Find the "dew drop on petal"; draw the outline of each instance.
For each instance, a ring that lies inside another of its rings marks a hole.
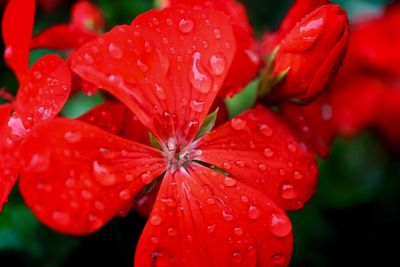
[[[138,68],[143,72],[147,72],[149,69],[148,65],[147,65],[139,59],[138,59],[136,63]]]
[[[42,78],[42,76],[41,72],[37,71],[34,71],[33,74],[34,78],[38,80]]]
[[[157,97],[161,100],[165,100],[166,98],[166,94],[164,89],[160,85],[156,83],[155,86],[155,90]]]
[[[177,235],[177,233],[178,233],[176,229],[172,227],[168,228],[167,232],[168,236],[172,237]]]
[[[211,224],[213,225],[208,225],[207,228],[207,232],[209,233],[213,233],[216,229],[216,224]]]
[[[232,254],[232,262],[236,264],[237,264],[241,263],[243,259],[242,254],[240,251],[234,251]]]
[[[286,261],[285,257],[280,253],[278,253],[274,254],[271,258],[271,263],[274,264],[272,265],[277,267],[284,266],[286,262]]]
[[[71,220],[69,213],[61,211],[53,211],[51,215],[52,216],[52,220],[56,223],[60,225],[65,226],[69,224]]]
[[[242,130],[246,128],[246,121],[240,118],[233,118],[231,121],[231,127],[236,130]]]
[[[224,179],[224,183],[227,187],[231,187],[235,185],[236,183],[236,179],[226,176]]]
[[[123,200],[127,200],[131,197],[130,196],[129,190],[125,189],[123,190],[119,193],[119,197]]]
[[[234,234],[238,236],[242,236],[244,231],[243,232],[243,228],[239,227],[234,227],[233,232]]]
[[[295,153],[297,151],[297,147],[292,143],[288,143],[287,146],[288,150],[293,153]]]
[[[116,178],[115,174],[111,173],[108,168],[99,164],[98,161],[94,161],[93,164],[93,172],[96,179],[101,185],[106,186],[111,186],[115,184],[116,182]]]
[[[268,137],[272,136],[273,132],[273,131],[268,125],[264,124],[260,124],[258,127],[259,132],[263,135],[267,137]]]
[[[218,55],[218,54],[216,55],[212,55],[210,58],[210,63],[211,69],[214,75],[219,75],[223,74],[226,68],[226,60],[224,56],[222,55]]]
[[[213,33],[214,31],[214,35],[216,39],[220,39],[221,37],[221,30],[219,29],[214,29]]]
[[[178,27],[179,31],[183,33],[189,33],[193,31],[194,25],[194,21],[191,19],[181,19],[179,22]]]
[[[224,210],[222,212],[222,216],[225,221],[229,221],[228,222],[233,220],[234,218],[234,216],[233,215],[229,213]]]
[[[265,171],[267,168],[265,164],[260,164],[259,163],[258,168],[260,171]]]
[[[270,220],[270,229],[273,234],[278,237],[284,237],[288,235],[289,235],[292,230],[292,228],[291,224],[289,220],[285,215],[281,214],[272,214]]]
[[[119,45],[114,43],[110,43],[108,47],[108,51],[111,56],[112,57],[116,59],[121,59],[123,56],[123,51]]]
[[[190,104],[190,106],[195,112],[199,112],[199,113],[203,111],[204,109],[204,105],[205,103],[200,101],[192,100]]]
[[[75,143],[79,141],[80,141],[81,137],[81,132],[75,131],[76,132],[68,131],[66,133],[65,131],[64,138],[65,140],[70,143]]]
[[[155,226],[157,226],[161,224],[162,223],[162,219],[161,218],[158,214],[154,213],[151,217],[150,219],[150,223]]]
[[[296,180],[301,180],[303,178],[303,174],[299,171],[294,171],[293,176]]]
[[[209,92],[211,88],[212,82],[209,74],[206,73],[203,66],[202,65],[201,60],[201,56],[200,52],[195,52],[192,57],[193,58],[192,62],[192,66],[189,71],[189,80],[193,87],[200,92],[205,94]]]
[[[92,56],[88,53],[85,53],[84,55],[84,59],[86,63],[91,64],[95,61],[94,60]]]
[[[287,183],[283,183],[281,187],[280,194],[282,198],[288,200],[292,200],[296,198],[298,194],[296,189],[295,189],[293,185]]]
[[[5,50],[4,55],[5,59],[10,59],[14,54],[14,52],[12,46],[11,47],[10,45],[6,47]]]
[[[248,212],[248,217],[253,220],[257,219],[260,215],[260,210],[254,205],[252,203],[249,207]]]
[[[274,156],[274,153],[272,149],[268,147],[264,149],[263,154],[268,158],[270,158]]]
[[[141,176],[141,180],[144,184],[148,185],[146,184],[150,184],[153,180],[153,178],[150,173],[150,172],[144,172]]]

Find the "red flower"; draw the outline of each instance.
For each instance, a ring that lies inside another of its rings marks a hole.
[[[103,30],[105,22],[101,11],[89,1],[79,1],[72,6],[71,15],[71,20],[69,24],[63,24],[52,26],[33,37],[31,48],[33,49],[40,48],[57,49],[61,50],[76,49],[85,43],[94,39]]]
[[[400,4],[389,5],[382,16],[371,19],[361,21],[354,24],[350,35],[349,50],[344,62],[344,67],[334,81],[325,98],[330,102],[333,112],[335,131],[346,136],[351,136],[368,127],[375,127],[381,132],[394,144],[400,145],[400,129],[396,122],[400,116],[400,99],[398,95],[400,71],[398,62],[400,58],[398,53],[392,48],[400,46],[400,33],[398,25],[400,21]]]
[[[287,127],[272,113],[259,106],[237,117],[213,131],[199,138],[195,138],[226,76],[235,54],[235,38],[226,17],[221,12],[183,7],[172,7],[159,11],[150,11],[136,18],[130,26],[119,26],[82,47],[75,55],[72,61],[73,69],[81,76],[116,96],[129,107],[158,140],[162,150],[118,137],[82,122],[68,119],[57,119],[37,126],[24,144],[22,153],[24,166],[20,186],[23,197],[39,219],[58,231],[74,234],[90,233],[96,230],[130,204],[146,185],[159,179],[160,187],[154,207],[138,245],[135,260],[135,266],[202,266],[206,265],[245,266],[288,265],[292,243],[290,222],[282,209],[298,209],[307,201],[314,189],[317,169],[313,155],[301,148]],[[207,41],[209,45],[205,48],[202,41]],[[222,34],[215,36],[215,29]]]
[[[229,21],[232,25],[236,42],[236,52],[233,63],[228,73],[228,75],[221,89],[220,94],[221,97],[231,97],[242,90],[246,85],[254,79],[258,72],[261,65],[257,45],[253,35],[253,31],[246,13],[246,9],[242,4],[235,0],[171,0],[169,1],[163,1],[162,6],[182,4],[190,6],[200,6],[204,8],[213,8],[221,11],[229,17]],[[218,36],[220,34],[217,30],[214,35]],[[208,46],[205,42],[203,45]]]
[[[330,4],[319,7],[307,15],[295,26],[291,30],[280,42],[277,48],[278,50],[273,62],[271,74],[267,73],[264,79],[267,79],[266,84],[270,84],[281,75],[285,76],[274,86],[269,99],[276,100],[289,98],[304,101],[308,101],[314,98],[324,90],[335,75],[342,62],[347,47],[348,25],[348,21],[345,11],[337,5]],[[268,87],[262,89],[269,91]]]
[[[26,10],[34,7],[34,1],[16,0],[9,1],[9,3],[3,16],[3,35],[6,46],[6,59],[11,68],[15,71],[20,81],[20,87],[15,101],[9,104],[0,105],[0,210],[5,202],[17,178],[19,171],[20,144],[26,138],[32,127],[43,121],[53,118],[61,109],[68,97],[70,88],[70,71],[62,59],[54,55],[48,55],[38,60],[28,72],[29,37],[31,33],[33,18],[27,15],[34,13]],[[18,24],[15,24],[16,20],[16,14],[22,10],[26,13],[22,20],[18,20]]]
[[[264,35],[263,42],[263,49],[265,55],[271,53],[274,48],[279,44],[286,34],[290,32],[303,17],[310,13],[317,8],[330,2],[329,0],[295,0],[293,4],[288,12],[283,19],[277,31],[272,33],[268,32]]]

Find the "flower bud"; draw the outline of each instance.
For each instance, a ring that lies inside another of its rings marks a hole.
[[[336,73],[343,60],[347,48],[348,32],[348,20],[345,11],[337,5],[329,4],[318,8],[303,18],[281,41],[278,46],[278,50],[273,62],[271,74],[267,75],[276,81],[276,77],[281,78],[274,87],[271,96],[273,100],[284,98],[288,98],[296,100],[305,101],[311,100],[325,89]]]

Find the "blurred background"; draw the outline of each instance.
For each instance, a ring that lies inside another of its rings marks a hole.
[[[394,151],[380,141],[372,131],[366,131],[351,139],[337,138],[329,160],[319,160],[320,172],[318,190],[310,202],[300,211],[289,213],[293,223],[295,242],[293,258],[290,266],[296,267],[339,266],[394,266],[398,260],[398,251],[400,247],[400,151]],[[16,187],[0,216],[0,267],[29,267],[94,266],[132,266],[135,245],[145,223],[144,219],[132,212],[126,218],[116,218],[95,234],[81,237],[72,237],[59,234],[40,224],[25,206]],[[259,0],[242,0],[246,6],[257,35],[261,36],[264,31],[275,29],[290,5],[290,0],[273,1]],[[95,0],[106,16],[108,28],[120,23],[129,23],[137,15],[153,7],[152,0]],[[44,7],[37,10],[35,25],[35,33],[50,25],[69,21],[69,9],[74,1],[48,0]],[[340,4],[347,10],[351,18],[365,13],[372,14],[379,12],[384,5],[390,2],[386,0],[338,0],[333,2]],[[77,93],[67,104],[63,112],[65,116],[75,117],[103,101],[100,93],[90,97]],[[228,102],[231,115],[236,114],[253,103],[255,95],[255,87],[253,83],[243,92]],[[1,59],[0,64],[0,85],[15,91],[18,83]],[[32,52],[31,62],[50,51],[40,50]],[[0,1],[2,14],[5,1]],[[0,51],[4,50],[5,45],[1,44]]]

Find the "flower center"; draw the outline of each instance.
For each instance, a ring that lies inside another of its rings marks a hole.
[[[191,145],[192,144],[182,146],[178,146],[175,139],[171,137],[171,138],[168,139],[167,145],[168,151],[165,152],[165,157],[168,164],[168,168],[173,172],[177,169],[182,167],[186,167],[197,157],[201,155],[201,150],[194,149]]]

